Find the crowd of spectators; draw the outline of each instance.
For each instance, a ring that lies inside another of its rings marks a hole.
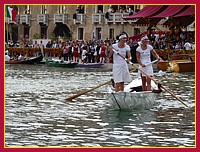
[[[77,62],[80,61],[83,55],[83,50],[87,51],[85,55],[87,56],[87,60],[84,62],[99,62],[103,63],[108,61],[107,57],[109,53],[108,48],[111,44],[116,42],[117,40],[116,39],[110,40],[107,38],[106,40],[102,40],[74,41],[67,41],[63,42],[59,41],[52,41],[54,42],[49,41],[45,46],[42,42],[42,40],[38,45],[38,41],[33,42],[29,41],[21,42],[17,41],[16,43],[13,43],[13,41],[8,41],[7,46],[8,47],[34,48],[40,48],[41,52],[42,53],[44,57],[52,57],[54,56],[62,58],[67,61],[72,60]],[[187,51],[188,50],[194,50],[194,37],[190,32],[186,32],[182,33],[177,37],[177,35],[175,35],[173,39],[169,43],[169,33],[167,32],[152,32],[151,36],[149,38],[149,42],[153,47],[156,51],[157,49],[168,50],[178,50],[183,49]],[[132,58],[132,62],[135,63],[137,62],[135,53],[140,41],[139,39],[131,39],[131,38],[127,40],[127,44],[130,46],[131,50]],[[44,48],[58,48],[62,49],[62,53],[59,57],[57,54],[53,54],[52,52],[45,52],[44,54]]]

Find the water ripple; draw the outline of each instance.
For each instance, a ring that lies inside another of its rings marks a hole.
[[[167,73],[160,75],[155,75],[155,79],[159,81],[165,87],[171,91],[185,102],[189,107],[187,108],[168,93],[164,91],[160,94],[156,95],[157,103],[150,109],[136,109],[128,111],[119,111],[111,109],[109,102],[105,99],[106,85],[91,92],[74,99],[73,101],[67,101],[63,99],[91,88],[109,80],[113,76],[111,71],[92,70],[86,71],[82,70],[55,68],[50,68],[45,66],[17,65],[12,66],[6,66],[6,86],[5,103],[6,107],[5,112],[5,128],[6,132],[5,139],[7,146],[37,146],[41,147],[48,146],[76,147],[83,146],[135,146],[176,146],[195,147],[195,132],[194,128],[195,124],[195,91],[194,74],[188,73],[178,74],[180,73]],[[131,77],[136,78],[136,74]]]

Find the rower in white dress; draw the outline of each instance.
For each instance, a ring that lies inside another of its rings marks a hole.
[[[113,49],[119,53],[120,54],[124,56],[126,56],[127,55],[130,60],[131,58],[130,48],[126,43],[127,38],[126,34],[120,34],[119,37],[119,42],[114,44],[109,48],[110,52],[109,56],[110,58],[113,53],[113,76],[115,84],[115,92],[122,91],[124,91],[124,82],[130,82],[131,80],[131,79],[127,63],[125,60],[114,52]]]
[[[141,37],[141,43],[136,50],[136,54],[137,60],[140,65],[139,68],[143,71],[150,76],[153,76],[153,69],[152,64],[148,64],[146,67],[145,63],[146,64],[151,62],[151,53],[156,59],[157,57],[158,61],[161,59],[158,54],[154,51],[152,46],[147,43],[149,43],[149,39],[148,39],[147,35],[145,35]],[[140,72],[138,73],[141,75],[142,81],[142,87],[143,91],[150,91],[151,89],[151,79],[144,74]]]

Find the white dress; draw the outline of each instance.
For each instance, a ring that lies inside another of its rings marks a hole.
[[[146,64],[151,62],[151,57],[150,59],[151,53],[150,51],[154,49],[153,48],[151,45],[147,45],[147,49],[146,50],[142,50],[141,45],[135,50],[138,51],[140,54],[140,59],[143,64]],[[153,76],[153,69],[152,64],[147,65],[149,66],[143,67],[139,66],[140,69],[146,73],[151,76]],[[146,76],[146,75],[142,73],[142,76]],[[142,72],[138,71],[140,75],[140,73]]]
[[[130,82],[131,80],[131,79],[128,66],[126,61],[121,57],[114,52],[113,53],[113,75],[114,81],[115,83],[124,82]],[[120,48],[118,47],[118,43],[112,45],[114,49],[115,50],[120,54],[124,56],[124,57],[126,56],[126,52],[130,51],[130,47],[127,45],[126,44],[124,48]]]

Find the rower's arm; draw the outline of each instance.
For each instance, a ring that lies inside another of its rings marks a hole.
[[[151,53],[158,61],[161,60],[161,59],[157,53],[156,54],[155,50],[151,50]]]

